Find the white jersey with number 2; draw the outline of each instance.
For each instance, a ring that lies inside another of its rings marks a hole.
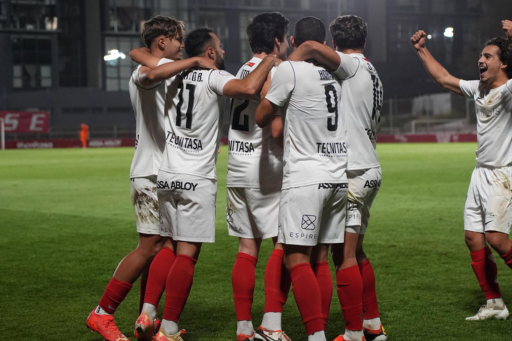
[[[271,136],[270,126],[263,128],[258,127],[255,121],[255,112],[259,102],[252,100],[233,99],[231,103],[231,109],[229,134],[227,187],[258,188],[280,188],[282,183],[282,149]],[[238,72],[236,77],[241,80],[257,68],[263,59],[253,57],[250,61],[243,65]],[[276,68],[272,68],[271,74],[275,73]]]
[[[226,83],[236,78],[228,72],[219,70],[190,70],[182,73],[172,79],[167,80],[171,93],[167,97],[166,109],[168,114],[165,124],[165,139],[166,143],[163,161],[160,170],[172,173],[187,174],[212,179],[217,179],[215,166],[219,144],[220,118],[224,111],[224,104],[223,89]]]
[[[346,182],[347,148],[344,119],[340,110],[340,103],[341,87],[337,80],[325,69],[306,62],[292,62],[288,61],[280,64],[272,80],[271,86],[265,98],[272,103],[286,109],[284,124],[283,189],[298,187],[322,183],[341,183]]]

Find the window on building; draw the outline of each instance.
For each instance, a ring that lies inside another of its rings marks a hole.
[[[128,91],[128,83],[133,71],[137,65],[133,62],[131,60],[128,55],[131,50],[142,46],[143,44],[140,37],[110,37],[105,37],[105,53],[104,57],[105,73],[105,86],[107,91]]]
[[[36,0],[34,1],[11,1],[9,7],[4,6],[4,10],[9,9],[9,13],[5,13],[9,16],[10,21],[8,25],[10,28],[22,30],[37,30],[54,31],[58,29],[58,24],[56,4],[56,0]]]
[[[142,25],[146,19],[152,17],[151,8],[145,6],[145,0],[108,0],[108,13],[109,17],[107,23],[108,31],[121,32],[140,32]]]
[[[28,36],[12,36],[11,40],[13,55],[13,88],[43,88],[52,86],[52,58],[51,54],[52,48],[52,42],[50,38],[37,36],[32,37]]]

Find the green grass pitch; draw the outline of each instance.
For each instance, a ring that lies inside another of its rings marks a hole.
[[[85,328],[85,319],[98,302],[119,261],[137,245],[134,214],[130,203],[129,170],[133,150],[129,148],[114,149],[10,150],[0,152],[0,340],[101,340]],[[471,173],[474,166],[476,144],[382,144],[378,148],[383,170],[383,183],[373,208],[366,243],[366,250],[375,268],[381,315],[391,341],[434,340],[505,340],[510,338],[511,321],[465,322],[464,318],[475,313],[485,301],[470,267],[470,257],[463,240],[462,211]],[[223,147],[218,164],[217,239],[215,245],[204,245],[197,268],[192,291],[179,326],[188,330],[185,340],[234,340],[236,325],[230,277],[237,250],[237,239],[228,236],[225,220],[225,188],[227,149]],[[133,323],[137,316],[139,288],[137,283],[116,314],[117,325],[133,341]],[[264,300],[263,276],[266,260],[271,251],[271,241],[265,241],[257,270],[257,279],[253,309],[254,326],[261,322]],[[291,293],[283,315],[283,327],[294,341],[306,340],[305,331]],[[331,340],[343,331],[344,326],[337,297],[334,292],[326,336]],[[512,273],[497,256],[500,283],[506,303],[512,304]]]

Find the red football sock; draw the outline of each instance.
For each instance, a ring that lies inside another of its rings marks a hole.
[[[500,287],[496,281],[497,275],[497,268],[495,263],[492,258],[492,253],[488,246],[485,248],[474,252],[470,252],[471,258],[472,260],[471,265],[476,276],[482,291],[485,293],[486,299],[491,299],[501,297]]]
[[[195,265],[197,261],[193,258],[185,255],[178,255],[168,275],[166,283],[166,296],[164,310],[163,319],[178,322],[191,290]]]
[[[133,284],[126,282],[119,281],[113,278],[112,278],[107,286],[103,295],[99,303],[99,305],[102,309],[110,314],[114,314],[116,310],[125,298],[131,289]]]
[[[380,316],[377,300],[375,285],[375,276],[373,268],[369,260],[368,259],[362,263],[358,264],[362,280],[363,286],[363,293],[362,300],[364,316],[364,319],[371,319],[376,318]]]
[[[504,263],[510,268],[512,268],[512,246],[511,249],[505,254],[500,257],[506,262]]]
[[[257,258],[245,253],[239,252],[234,265],[232,273],[232,282],[234,302],[237,321],[252,320],[251,313],[255,283],[255,269],[257,262]]]
[[[358,265],[355,265],[350,267],[338,270],[336,273],[337,289],[338,296],[345,322],[345,329],[355,331],[363,329],[362,322],[362,306],[363,284]]]
[[[297,305],[306,328],[307,335],[311,335],[319,331],[324,331],[324,325],[322,315],[322,299],[319,286],[315,276],[309,263],[303,263],[294,266],[290,269],[290,273],[293,285],[293,291]]]
[[[290,275],[283,263],[284,251],[281,249],[274,249],[270,256],[266,266],[264,279],[265,285],[265,302],[264,313],[271,312],[282,312],[284,304],[286,303],[291,284],[291,280]]]
[[[315,274],[320,290],[322,298],[322,311],[324,327],[324,330],[327,324],[330,308],[332,296],[333,288],[333,282],[328,262],[327,261],[321,262],[311,265]]]
[[[174,251],[168,247],[163,247],[153,260],[150,267],[147,286],[145,293],[145,303],[149,303],[157,307],[161,297],[165,289],[167,278],[170,270],[176,258]]]
[[[140,282],[140,290],[139,309],[139,316],[142,311],[142,309],[144,302],[145,294],[147,283],[147,279],[145,280],[141,279]]]

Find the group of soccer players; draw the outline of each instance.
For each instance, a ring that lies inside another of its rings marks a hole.
[[[326,29],[319,19],[307,16],[295,24],[293,37],[288,37],[289,21],[279,13],[263,13],[253,18],[246,28],[254,56],[233,76],[224,70],[224,55],[219,38],[209,28],[198,28],[185,36],[184,22],[167,17],[157,16],[144,23],[142,37],[147,48],[135,49],[129,56],[140,65],[130,78],[130,95],[137,122],[135,152],[130,173],[132,200],[136,215],[139,246],[121,261],[97,306],[88,317],[87,326],[107,340],[128,340],[115,325],[113,315],[137,278],[141,277],[141,299],[135,334],[139,340],[182,341],[178,323],[192,286],[194,270],[203,243],[213,243],[215,235],[216,177],[215,165],[219,146],[220,121],[224,110],[224,96],[232,98],[229,132],[226,216],[229,234],[239,238],[239,249],[232,272],[233,295],[237,322],[237,340],[290,341],[281,326],[281,315],[291,286],[310,341],[323,341],[334,287],[327,261],[330,249],[336,269],[337,292],[345,322],[345,331],[336,341],[388,340],[379,316],[373,269],[362,248],[372,205],[381,184],[381,169],[375,149],[383,97],[382,85],[374,67],[363,55],[367,31],[366,23],[356,15],[340,16],[330,24],[334,50],[325,44]],[[478,62],[481,74],[480,81],[466,82],[451,76],[426,49],[426,32],[419,31],[410,39],[428,73],[446,90],[475,99],[478,122],[477,166],[473,174],[465,208],[465,239],[471,254],[472,267],[488,301],[471,320],[509,317],[496,280],[497,270],[488,243],[512,267],[512,245],[508,238],[511,225],[512,135],[512,43],[505,38],[494,38],[487,43]],[[265,308],[261,325],[254,330],[251,311],[255,281],[255,269],[262,239],[273,239],[274,247],[265,269]],[[162,322],[157,319],[157,308],[164,290],[166,295]],[[512,23],[504,20],[503,27],[512,37]],[[183,47],[189,58],[182,60]],[[288,57],[289,44],[295,49]]]
[[[323,341],[334,286],[327,261],[330,248],[336,268],[337,290],[347,330],[338,341],[386,340],[387,336],[381,324],[375,291],[375,275],[362,247],[371,205],[380,187],[381,173],[375,146],[383,92],[376,70],[362,53],[366,43],[367,24],[358,16],[339,16],[330,26],[335,50],[325,45],[326,28],[319,19],[307,16],[296,23],[293,37],[288,37],[289,20],[279,13],[262,13],[248,22],[247,33],[254,57],[241,67],[236,77],[224,71],[224,55],[219,38],[209,28],[199,28],[185,35],[184,22],[159,15],[143,24],[142,37],[147,48],[134,49],[129,56],[140,65],[130,78],[130,95],[137,122],[135,152],[130,173],[132,200],[136,215],[139,246],[121,261],[97,306],[88,317],[87,326],[107,340],[128,340],[115,325],[113,315],[137,278],[141,277],[140,315],[135,324],[135,333],[138,340],[182,341],[178,322],[192,286],[194,270],[203,243],[213,243],[215,238],[216,174],[215,167],[219,144],[220,122],[224,109],[224,96],[232,98],[230,118],[226,216],[229,234],[239,238],[239,249],[232,272],[233,295],[237,320],[237,340],[291,340],[282,330],[281,315],[291,284],[310,341]],[[255,269],[262,240],[270,238],[275,246],[265,269],[265,309],[261,325],[255,331],[251,313],[255,280]],[[157,308],[164,290],[166,295],[162,322],[157,319]],[[289,43],[295,50],[288,58]],[[182,59],[183,47],[189,58]]]

